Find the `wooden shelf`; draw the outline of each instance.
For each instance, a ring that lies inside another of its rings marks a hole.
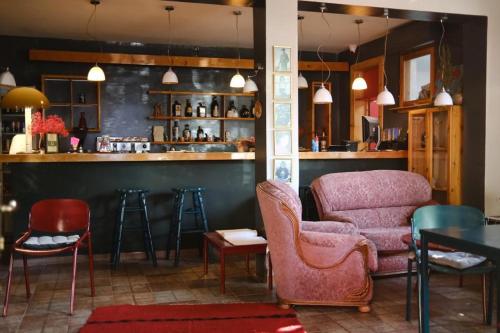
[[[71,105],[71,103],[51,103],[51,106],[58,107],[70,107]]]
[[[230,142],[220,141],[216,142],[216,141],[211,142],[201,141],[203,142],[195,141],[186,142],[174,141],[155,141],[151,143],[155,145],[162,145],[166,144],[175,145],[181,145],[200,144],[236,144],[236,142]]]
[[[446,152],[449,150],[445,147],[433,147],[433,151],[438,152]]]
[[[253,93],[249,93],[227,92],[211,92],[189,91],[177,91],[157,90],[147,90],[148,94],[156,94],[177,95],[197,95],[218,96],[243,96],[252,97],[256,95]]]
[[[425,104],[406,106],[402,106],[390,108],[389,111],[392,111],[400,113],[406,113],[412,110],[417,109],[421,109],[428,108],[433,106],[432,102],[431,104]]]
[[[23,118],[25,117],[24,113],[4,113],[3,112],[2,117],[16,117]]]
[[[98,105],[99,104],[93,103],[82,103],[84,104],[78,103],[73,103],[75,104],[71,104],[75,107],[97,107]]]
[[[175,116],[151,116],[147,118],[150,120],[218,120],[239,121],[253,121],[256,119],[254,118],[228,117],[195,117]]]

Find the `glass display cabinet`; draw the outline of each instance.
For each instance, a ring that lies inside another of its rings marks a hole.
[[[462,128],[462,108],[458,105],[448,107],[436,107],[409,111],[408,117],[408,132],[409,141],[408,152],[408,170],[422,175],[427,178],[433,189],[433,198],[443,203],[456,204],[461,204],[461,174]]]

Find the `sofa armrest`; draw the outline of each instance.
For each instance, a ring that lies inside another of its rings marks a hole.
[[[351,235],[331,233],[327,233],[310,231],[302,231],[299,236],[299,254],[304,262],[311,267],[318,269],[326,269],[333,268],[341,264],[352,254],[357,252],[361,253],[363,260],[367,260],[368,268],[372,271],[377,271],[377,253],[374,245],[362,235]]]
[[[317,221],[319,222],[302,221],[300,225],[302,231],[311,231],[328,233],[349,234],[358,236],[359,232],[355,225],[350,223],[333,221]]]

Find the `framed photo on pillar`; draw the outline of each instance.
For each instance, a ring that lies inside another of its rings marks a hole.
[[[279,100],[290,101],[291,99],[291,75],[289,74],[274,74],[274,100]]]
[[[290,156],[292,153],[292,131],[290,130],[275,130],[274,135],[274,154],[277,156]]]
[[[292,160],[290,159],[274,159],[273,172],[273,179],[276,180],[287,183],[291,183],[292,179]]]
[[[290,73],[291,71],[291,47],[275,46],[273,46],[273,68],[274,72],[285,72]]]
[[[291,128],[291,103],[288,103],[280,102],[278,103],[274,103],[274,127],[277,128]]]

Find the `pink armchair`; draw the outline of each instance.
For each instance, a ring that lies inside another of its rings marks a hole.
[[[279,303],[286,308],[291,304],[314,305],[357,306],[360,312],[370,312],[369,304],[372,298],[373,286],[369,272],[377,269],[376,247],[363,236],[359,235],[356,229],[348,224],[336,222],[301,222],[300,218],[302,208],[298,196],[290,186],[276,181],[266,181],[257,185],[257,195],[264,224],[272,261]]]

